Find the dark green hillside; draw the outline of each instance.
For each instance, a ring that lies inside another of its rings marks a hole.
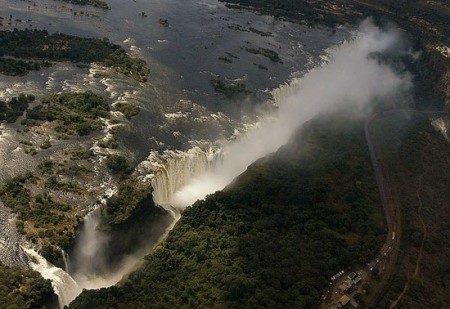
[[[372,257],[384,237],[384,223],[376,186],[361,123],[347,124],[317,121],[312,123],[287,146],[272,155],[258,161],[225,190],[214,194],[185,211],[180,221],[162,245],[151,255],[147,256],[142,267],[132,274],[121,286],[97,291],[84,291],[70,308],[148,308],[150,303],[152,308],[310,308],[316,304],[331,275],[354,264],[362,264]]]

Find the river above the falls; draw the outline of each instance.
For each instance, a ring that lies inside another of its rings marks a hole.
[[[230,136],[210,136],[180,132],[186,138],[181,142],[172,140],[166,135],[157,134],[158,126],[148,124],[167,120],[165,114],[180,111],[179,103],[181,99],[189,100],[207,109],[202,113],[223,112],[232,119],[242,123],[242,116],[254,113],[254,107],[269,98],[265,90],[275,88],[290,78],[293,73],[301,74],[317,65],[326,48],[342,42],[349,34],[345,28],[330,29],[321,27],[313,28],[272,18],[244,10],[229,9],[216,0],[167,1],[163,0],[153,1],[140,0],[132,1],[108,0],[111,10],[104,10],[86,6],[71,5],[64,2],[47,0],[26,1],[0,0],[0,16],[5,19],[0,29],[33,28],[82,36],[104,38],[121,45],[132,54],[145,59],[151,70],[149,81],[144,84],[118,78],[113,82],[99,85],[100,81],[93,78],[83,78],[83,69],[61,69],[56,72],[53,68],[30,74],[24,77],[1,77],[0,90],[18,83],[26,84],[22,87],[14,86],[24,92],[29,87],[35,91],[43,85],[47,91],[53,91],[89,89],[112,96],[114,100],[121,99],[134,102],[142,107],[142,112],[133,121],[128,133],[122,131],[124,143],[141,160],[156,146],[157,142],[148,142],[152,136],[167,148],[177,149],[186,147],[188,140],[226,138]],[[210,83],[212,77],[242,81],[255,96],[253,104],[239,100],[230,100],[220,93],[216,93]],[[279,54],[280,62],[274,61],[253,51],[260,49],[269,50]],[[11,15],[13,20],[10,26],[7,21]],[[161,24],[160,19],[168,21],[166,25]]]

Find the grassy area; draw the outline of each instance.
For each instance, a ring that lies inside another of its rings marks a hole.
[[[123,182],[119,187],[118,193],[113,196],[108,200],[103,212],[104,216],[104,225],[109,226],[120,225],[131,219],[135,214],[139,212],[141,207],[149,207],[153,204],[152,195],[152,191],[150,186],[139,186],[134,183],[128,182]]]
[[[14,76],[18,75],[21,76],[28,74],[29,71],[37,71],[44,67],[48,67],[51,66],[51,63],[45,60],[21,60],[6,58],[0,58],[0,72],[5,75]]]
[[[132,173],[133,169],[133,168],[124,156],[116,154],[112,154],[107,156],[105,163],[107,168],[111,171],[111,173],[124,179]]]
[[[310,308],[317,304],[323,289],[328,286],[328,278],[337,271],[358,264],[362,265],[373,255],[384,238],[384,223],[376,186],[361,124],[350,121],[337,122],[329,119],[310,124],[287,145],[274,154],[256,162],[230,186],[187,209],[179,222],[156,251],[147,257],[143,266],[131,275],[122,286],[96,291],[84,291],[71,308],[102,307],[127,307],[144,308],[148,303],[157,308]]]
[[[258,49],[250,47],[246,47],[245,50],[250,53],[258,55],[261,55],[269,59],[273,62],[278,63],[283,63],[278,53],[272,50],[265,48],[258,48]]]
[[[139,106],[134,105],[126,103],[117,103],[115,106],[116,110],[120,111],[127,119],[130,119],[138,114],[140,110]]]
[[[0,188],[0,198],[4,204],[18,214],[16,225],[19,232],[25,235],[32,242],[40,245],[42,255],[55,265],[62,267],[61,249],[68,250],[77,233],[77,228],[81,221],[78,205],[69,204],[68,199],[74,198],[80,203],[85,202],[90,199],[89,192],[76,181],[63,180],[65,176],[76,177],[84,177],[93,172],[78,164],[80,160],[89,160],[94,154],[90,151],[80,151],[72,154],[66,154],[71,163],[67,161],[55,162],[49,158],[42,160],[34,174],[29,172],[6,181]],[[25,131],[31,126],[39,126],[45,122],[50,122],[54,131],[66,135],[87,135],[96,130],[102,129],[104,125],[100,118],[108,118],[110,108],[108,102],[101,97],[90,92],[82,93],[66,93],[54,94],[42,99],[39,104],[30,109],[28,103],[34,101],[34,96],[22,94],[17,97],[13,97],[9,102],[0,102],[0,108],[8,121],[12,122],[26,110],[26,118],[22,123],[28,126]],[[32,143],[26,140],[21,140],[20,145],[31,155],[38,154]],[[53,147],[49,138],[40,143],[39,147],[44,150]]]
[[[210,84],[214,89],[215,92],[223,94],[226,97],[230,99],[239,100],[244,98],[247,96],[252,94],[252,91],[248,90],[246,85],[244,83],[240,82],[229,81],[219,77],[214,77],[210,79]]]
[[[92,151],[81,148],[77,151],[58,153],[64,157],[57,161],[48,157],[41,160],[33,174],[29,173],[15,177],[6,181],[0,188],[0,198],[4,204],[18,214],[16,225],[19,232],[25,235],[31,241],[39,245],[41,254],[56,266],[63,267],[61,248],[68,252],[76,236],[78,227],[81,221],[79,206],[95,202],[89,190],[84,186],[88,181],[92,180],[93,172],[87,168],[92,165],[88,162],[94,155]],[[104,122],[102,118],[110,118],[110,105],[104,98],[89,91],[81,93],[65,93],[53,94],[41,99],[40,103],[29,109],[28,103],[34,101],[34,96],[22,94],[13,98],[8,102],[0,102],[0,110],[11,123],[26,110],[26,118],[21,122],[26,126],[24,131],[30,131],[32,126],[43,128],[42,124],[47,123],[45,130],[53,130],[65,137],[74,136],[84,136],[104,128]],[[133,170],[124,157],[117,155],[109,155],[106,160],[106,167],[123,181]],[[56,143],[47,138],[35,145],[29,141],[24,139],[19,142],[26,152],[32,155],[37,154],[36,145],[43,150],[53,147],[52,143]],[[119,147],[114,134],[113,139],[103,141],[103,146],[114,148]],[[122,216],[129,215],[132,210],[129,206]],[[136,109],[124,106],[135,114]],[[73,200],[77,200],[77,204],[71,204]]]

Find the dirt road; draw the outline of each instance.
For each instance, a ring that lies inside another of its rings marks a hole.
[[[381,252],[385,252],[390,245],[389,258],[385,259],[383,275],[382,275],[379,289],[374,292],[368,303],[368,307],[371,307],[375,305],[383,295],[385,290],[388,286],[394,275],[400,247],[401,233],[401,221],[400,204],[397,197],[394,186],[392,184],[387,167],[382,162],[381,157],[377,151],[377,146],[373,139],[370,127],[372,121],[379,115],[375,115],[366,118],[364,126],[365,134],[370,154],[371,159],[380,193],[381,198],[386,218],[388,230],[386,241],[381,250]]]

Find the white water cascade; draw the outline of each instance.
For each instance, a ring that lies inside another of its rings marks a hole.
[[[211,182],[203,185],[192,185],[199,176],[219,173],[223,173],[222,168],[223,160],[229,150],[226,146],[223,151],[216,148],[208,148],[205,150],[196,146],[185,152],[179,151],[165,151],[162,155],[156,152],[151,153],[146,161],[147,167],[152,175],[151,180],[153,190],[153,198],[155,203],[162,206],[171,213],[176,222],[179,218],[179,211],[195,202],[197,197],[203,194],[204,187],[216,188],[217,190],[221,189],[225,186],[237,175],[233,171],[231,176],[224,178],[226,180],[217,182],[210,178]],[[295,77],[289,81],[270,91],[273,99],[273,104],[279,106],[290,97],[297,92],[301,84],[301,78]],[[212,194],[213,190],[207,189]],[[182,194],[180,194],[182,187],[183,189]],[[258,123],[255,127],[259,127]],[[188,198],[192,196],[195,198]]]
[[[282,84],[278,87],[271,90],[270,93],[273,99],[275,105],[279,106],[284,102],[290,97],[294,95],[297,91],[298,92],[301,86],[301,78],[299,77],[294,77],[289,80],[289,81]]]
[[[172,206],[178,209],[178,205],[174,205],[172,199],[173,195],[181,188],[187,184],[192,178],[205,172],[217,165],[220,160],[221,153],[211,148],[204,150],[197,146],[190,149],[186,152],[178,151],[165,151],[161,156],[157,153],[151,153],[147,160],[151,164],[150,169],[152,170],[153,176],[151,180],[153,189],[153,197],[156,204],[163,206]]]
[[[71,263],[69,255],[63,250],[61,250],[61,254],[63,259],[65,270],[68,273],[70,273],[71,269]]]
[[[73,275],[77,281],[83,281],[84,288],[89,280],[89,274],[95,275],[93,271],[95,263],[102,257],[101,252],[97,252],[107,240],[96,233],[96,229],[100,221],[101,215],[101,207],[97,206],[85,216],[80,234],[80,237],[77,242],[74,250],[75,254],[72,258],[76,260],[76,264],[81,266],[76,269],[76,274]]]
[[[154,183],[156,203],[165,203],[181,209],[210,194],[222,189],[256,160],[276,150],[288,142],[292,134],[298,127],[322,113],[329,113],[344,109],[356,117],[361,117],[370,111],[372,102],[390,99],[406,92],[412,86],[408,75],[399,76],[388,66],[378,62],[371,55],[378,53],[391,52],[398,49],[399,54],[404,52],[399,32],[393,29],[386,32],[374,26],[368,19],[361,26],[360,31],[350,43],[346,43],[330,51],[330,61],[304,75],[301,79],[297,79],[271,92],[275,102],[279,107],[276,118],[268,117],[249,130],[246,135],[229,143],[222,150],[223,157],[219,164],[215,164],[213,169],[206,169],[201,173],[189,173],[192,163],[189,156],[174,159],[161,166],[161,174],[156,175]]]
[[[62,308],[67,305],[73,300],[81,293],[81,289],[72,277],[67,273],[63,270],[51,264],[47,260],[32,249],[22,248],[25,252],[30,258],[29,264],[32,269],[39,272],[43,278],[51,280],[53,288],[55,292],[58,296],[60,308]]]
[[[176,151],[166,151],[162,154],[152,152],[146,162],[153,188],[153,196],[156,203],[164,207],[174,215],[175,220],[160,239],[165,236],[179,217],[179,211],[207,195],[223,188],[257,159],[276,150],[288,141],[294,131],[302,124],[323,112],[334,111],[336,106],[345,105],[355,111],[362,112],[373,100],[387,98],[393,93],[400,89],[409,87],[409,80],[404,77],[399,77],[386,66],[380,65],[367,55],[390,49],[395,42],[399,41],[397,35],[387,34],[368,24],[361,35],[353,43],[333,51],[333,59],[327,64],[307,74],[301,79],[296,79],[272,92],[275,103],[280,107],[276,119],[270,117],[249,130],[246,135],[229,142],[220,152],[212,147],[194,147],[186,152]],[[112,274],[105,278],[98,268],[102,263],[102,249],[108,238],[97,230],[101,212],[100,206],[86,216],[79,247],[76,248],[72,261],[75,269],[73,274],[76,281],[61,269],[52,265],[33,250],[23,249],[31,257],[30,266],[41,273],[44,278],[50,279],[62,305],[66,305],[80,293],[82,288],[92,289],[116,284],[138,259],[126,261]],[[67,263],[66,268],[72,268]]]
[[[101,219],[101,207],[97,206],[96,208],[86,215],[84,221],[82,229],[80,233],[80,237],[77,242],[72,259],[77,266],[72,275],[76,281],[82,288],[89,289],[96,289],[113,285],[119,281],[123,275],[119,270],[113,274],[98,274],[103,270],[102,267],[104,264],[104,256],[103,251],[108,241],[108,237],[103,233],[96,231]]]

